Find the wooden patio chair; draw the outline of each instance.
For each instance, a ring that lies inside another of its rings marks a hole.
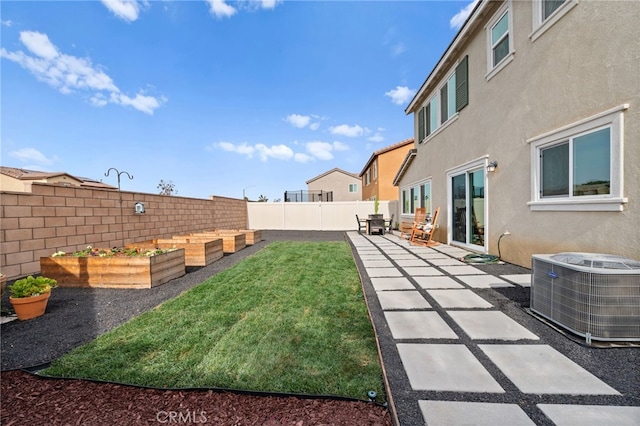
[[[432,240],[433,234],[435,231],[440,208],[438,207],[435,211],[431,221],[429,223],[424,220],[418,223],[413,225],[410,241],[410,243],[415,245],[430,246],[435,246],[441,243]]]
[[[415,225],[424,222],[426,218],[427,213],[425,207],[420,207],[415,210],[413,223],[405,222],[401,223],[400,230],[400,238],[411,239],[412,232]]]
[[[367,221],[366,219],[359,219],[358,215],[356,213],[356,217],[358,225],[358,233],[361,234],[364,230],[366,233]]]

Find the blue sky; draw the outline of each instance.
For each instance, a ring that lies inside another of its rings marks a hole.
[[[0,2],[1,165],[47,171],[58,171],[118,184],[113,172],[106,178],[104,172],[113,167],[134,176],[131,181],[123,175],[121,190],[157,193],[159,180],[172,181],[179,196],[206,198],[213,195],[241,198],[244,192],[252,200],[263,194],[271,201],[282,199],[284,191],[306,189],[306,181],[335,167],[358,174],[374,151],[413,136],[412,118],[403,111],[447,47],[470,10],[471,1],[194,1],[5,1]]]

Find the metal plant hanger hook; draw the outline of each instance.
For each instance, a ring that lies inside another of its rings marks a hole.
[[[122,174],[126,174],[130,180],[134,179],[132,175],[125,171],[118,171],[118,169],[111,167],[105,174],[105,176],[108,177],[111,170],[114,170],[117,175],[117,179],[119,199],[120,208],[121,224],[122,243],[122,247],[124,247],[124,222],[123,218],[122,199],[120,183],[121,177]]]

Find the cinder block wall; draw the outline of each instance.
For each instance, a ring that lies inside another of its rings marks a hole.
[[[247,229],[247,204],[244,200],[221,197],[201,199],[99,189],[89,189],[47,184],[33,184],[31,193],[11,192],[0,191],[0,270],[9,280],[40,272],[39,258],[49,256],[59,250],[71,252],[83,249],[88,245],[108,248],[150,239],[169,238],[173,235],[216,229]],[[135,202],[144,202],[146,214],[134,214]],[[122,197],[122,211],[119,205]]]

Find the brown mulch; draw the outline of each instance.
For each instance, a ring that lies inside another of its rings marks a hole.
[[[15,370],[1,373],[1,405],[0,422],[3,426],[18,425],[125,425],[175,424],[248,425],[274,426],[279,425],[305,426],[312,425],[365,425],[388,426],[392,424],[388,409],[368,402],[272,396],[256,396],[222,391],[200,390],[160,390],[80,380],[50,379]]]

